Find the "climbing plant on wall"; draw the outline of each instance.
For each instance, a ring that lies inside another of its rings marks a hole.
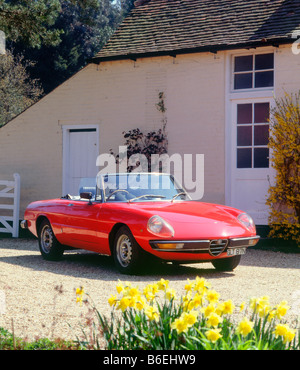
[[[141,154],[145,156],[147,160],[148,167],[148,171],[151,172],[151,155],[156,154],[160,155],[168,153],[168,142],[166,128],[167,120],[165,114],[166,110],[165,101],[165,97],[163,92],[159,92],[158,97],[159,99],[156,105],[157,110],[162,113],[161,123],[161,127],[157,130],[152,130],[148,132],[142,132],[139,128],[135,128],[127,131],[121,132],[125,140],[124,146],[125,144],[127,148],[127,160],[131,157],[136,154]],[[130,172],[140,165],[138,162],[132,165],[131,166],[130,161],[126,171]],[[124,159],[117,155],[116,158],[116,163],[118,164]],[[110,154],[114,155],[112,148]]]

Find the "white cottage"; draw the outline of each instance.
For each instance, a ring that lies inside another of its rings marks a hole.
[[[300,2],[291,0],[210,0],[140,0],[105,47],[78,73],[0,129],[0,179],[7,179],[17,172],[21,177],[21,217],[27,204],[34,200],[51,198],[74,192],[80,178],[94,176],[98,171],[96,164],[97,156],[112,149],[116,152],[119,146],[125,144],[122,132],[137,128],[144,132],[161,128],[162,114],[157,108],[160,92],[164,93],[166,111],[164,115],[168,137],[168,155],[204,154],[204,188],[203,201],[227,204],[244,210],[251,214],[258,225],[266,225],[268,213],[265,202],[268,186],[273,177],[268,146],[269,128],[268,124],[269,112],[274,100],[286,92],[297,92],[300,88],[300,56],[298,48],[298,40],[300,33]]]

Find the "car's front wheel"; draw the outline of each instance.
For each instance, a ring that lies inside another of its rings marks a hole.
[[[40,251],[42,256],[45,260],[54,261],[61,259],[62,256],[64,252],[64,250],[60,243],[57,240],[55,236],[50,223],[48,220],[43,220],[39,228],[38,234],[39,246]]]
[[[114,242],[114,246],[113,255],[115,264],[117,268],[121,273],[126,274],[131,274],[140,273],[143,262],[144,256],[144,252],[135,240],[132,234],[129,229],[125,225],[117,231]]]
[[[222,259],[217,259],[213,261],[212,262],[213,266],[219,271],[231,271],[235,269],[238,265],[239,264],[241,259],[241,255],[237,255],[237,256],[230,257]]]

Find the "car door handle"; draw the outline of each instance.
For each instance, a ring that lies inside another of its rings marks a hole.
[[[68,204],[68,207],[74,206],[74,204]]]

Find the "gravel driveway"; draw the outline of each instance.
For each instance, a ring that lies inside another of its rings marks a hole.
[[[231,299],[237,305],[244,301],[248,302],[251,297],[269,296],[271,303],[276,304],[285,299],[292,308],[288,315],[289,321],[300,316],[300,254],[284,254],[279,252],[265,251],[257,249],[249,249],[239,265],[234,272],[217,272],[210,263],[204,264],[183,265],[177,268],[171,264],[157,266],[143,276],[128,276],[119,274],[115,268],[110,258],[82,251],[65,252],[64,259],[59,262],[48,262],[43,260],[38,249],[37,241],[32,239],[0,239],[0,326],[14,332],[16,336],[31,339],[38,337],[72,339],[81,334],[81,327],[86,321],[87,307],[76,304],[75,291],[77,287],[84,286],[85,290],[93,299],[99,311],[106,314],[111,311],[107,301],[111,293],[115,294],[115,287],[119,279],[123,281],[129,281],[141,287],[148,283],[155,282],[161,278],[168,279],[171,287],[175,288],[179,295],[183,292],[187,279],[194,279],[197,275],[206,279],[211,283],[212,287],[221,294],[221,300]]]

